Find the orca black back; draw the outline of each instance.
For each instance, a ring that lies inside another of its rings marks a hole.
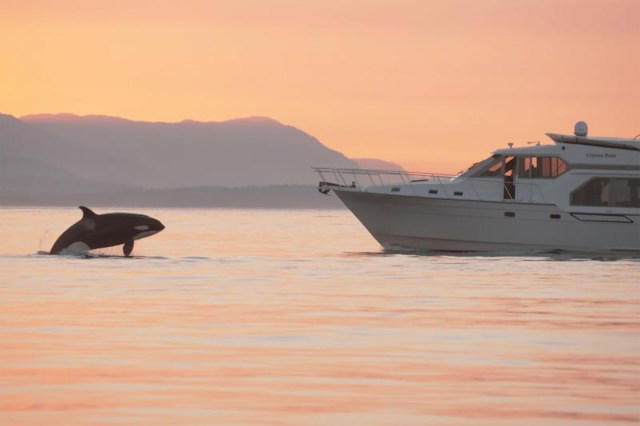
[[[60,235],[50,250],[50,254],[60,254],[66,252],[85,252],[89,250],[114,246],[123,244],[123,253],[128,257],[133,249],[134,240],[150,236],[164,229],[164,225],[156,219],[146,215],[131,213],[117,213],[97,214],[87,207],[79,206],[83,213],[83,217]]]

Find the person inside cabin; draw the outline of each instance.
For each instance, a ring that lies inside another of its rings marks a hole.
[[[538,162],[538,158],[536,157],[531,157],[530,160],[530,170],[531,168],[530,176],[533,178],[539,177],[538,170],[538,166],[537,168]]]

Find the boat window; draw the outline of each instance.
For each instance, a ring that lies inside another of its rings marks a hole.
[[[458,176],[462,176],[477,175],[479,170],[483,170],[487,164],[493,163],[493,159],[498,155],[493,156],[474,163],[470,166],[457,174]]]
[[[570,198],[571,205],[609,207],[640,207],[640,178],[622,178],[600,177],[591,179],[579,187],[571,193]]]
[[[516,189],[514,183],[514,176],[517,169],[516,167],[518,162],[517,157],[509,156],[505,157],[504,164],[504,168],[503,175],[504,179],[503,196],[504,199],[515,199],[516,193]]]
[[[518,175],[522,178],[555,178],[565,173],[568,169],[567,163],[562,159],[558,157],[523,157],[520,162],[521,166]]]
[[[517,161],[517,157],[510,156],[505,158],[504,176],[513,176]]]
[[[498,155],[494,155],[490,160],[475,176],[486,177],[493,177],[502,175],[502,156]]]

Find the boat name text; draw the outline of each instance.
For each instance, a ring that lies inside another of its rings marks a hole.
[[[612,154],[608,153],[604,154],[598,153],[586,153],[586,157],[589,158],[616,158],[616,154]]]

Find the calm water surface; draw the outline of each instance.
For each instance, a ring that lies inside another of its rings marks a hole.
[[[423,256],[385,253],[347,211],[191,210],[137,209],[160,219],[168,228],[156,236],[136,242],[133,258],[121,258],[121,248],[104,249],[93,259],[42,255],[64,229],[81,217],[78,209],[0,209],[0,424],[76,424],[459,425],[587,425],[640,424],[640,261],[636,259],[606,260],[530,257]]]

